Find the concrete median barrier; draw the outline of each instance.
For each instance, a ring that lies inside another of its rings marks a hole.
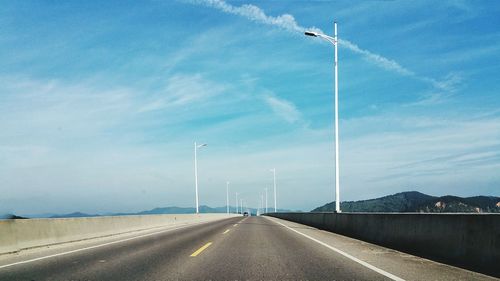
[[[217,214],[180,214],[176,215],[147,215],[92,217],[80,218],[38,219],[30,219],[0,220],[0,254],[16,252],[25,249],[102,237],[130,232],[155,228],[193,223],[213,221],[231,217],[237,215]]]
[[[347,236],[435,260],[495,276],[500,276],[500,214],[431,214],[409,213],[271,213],[266,215],[295,222]]]

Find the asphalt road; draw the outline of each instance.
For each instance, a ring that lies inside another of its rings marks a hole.
[[[496,280],[490,277],[408,255],[349,238],[278,219],[262,217],[235,217],[214,222],[195,225],[178,229],[171,229],[157,233],[153,232],[126,238],[113,238],[112,243],[100,240],[81,245],[73,245],[69,248],[61,248],[22,253],[11,257],[5,256],[0,259],[0,280],[170,280]]]

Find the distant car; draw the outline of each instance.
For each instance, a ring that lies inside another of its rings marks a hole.
[[[244,212],[243,215],[244,216],[249,216],[249,213],[248,212]]]

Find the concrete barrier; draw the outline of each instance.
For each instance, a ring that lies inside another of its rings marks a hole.
[[[416,255],[499,277],[500,273],[500,214],[430,214],[408,213],[276,213],[271,213],[266,215],[291,221],[322,229]]]
[[[200,222],[206,222],[231,217],[237,215],[217,214],[180,214],[176,215],[153,215],[119,216],[77,218],[35,219],[0,220],[0,254],[15,252],[25,249],[95,238],[141,230],[150,229],[165,226],[169,226]]]

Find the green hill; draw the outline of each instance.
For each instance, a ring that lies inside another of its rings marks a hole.
[[[351,201],[341,202],[341,209],[345,212],[429,212],[433,213],[444,212],[496,213],[500,213],[500,197],[482,196],[469,197],[465,198],[454,196],[447,196],[437,197],[428,195],[414,191],[409,192],[404,192],[369,200]],[[331,202],[313,210],[310,212],[332,212],[335,208],[335,202]]]

